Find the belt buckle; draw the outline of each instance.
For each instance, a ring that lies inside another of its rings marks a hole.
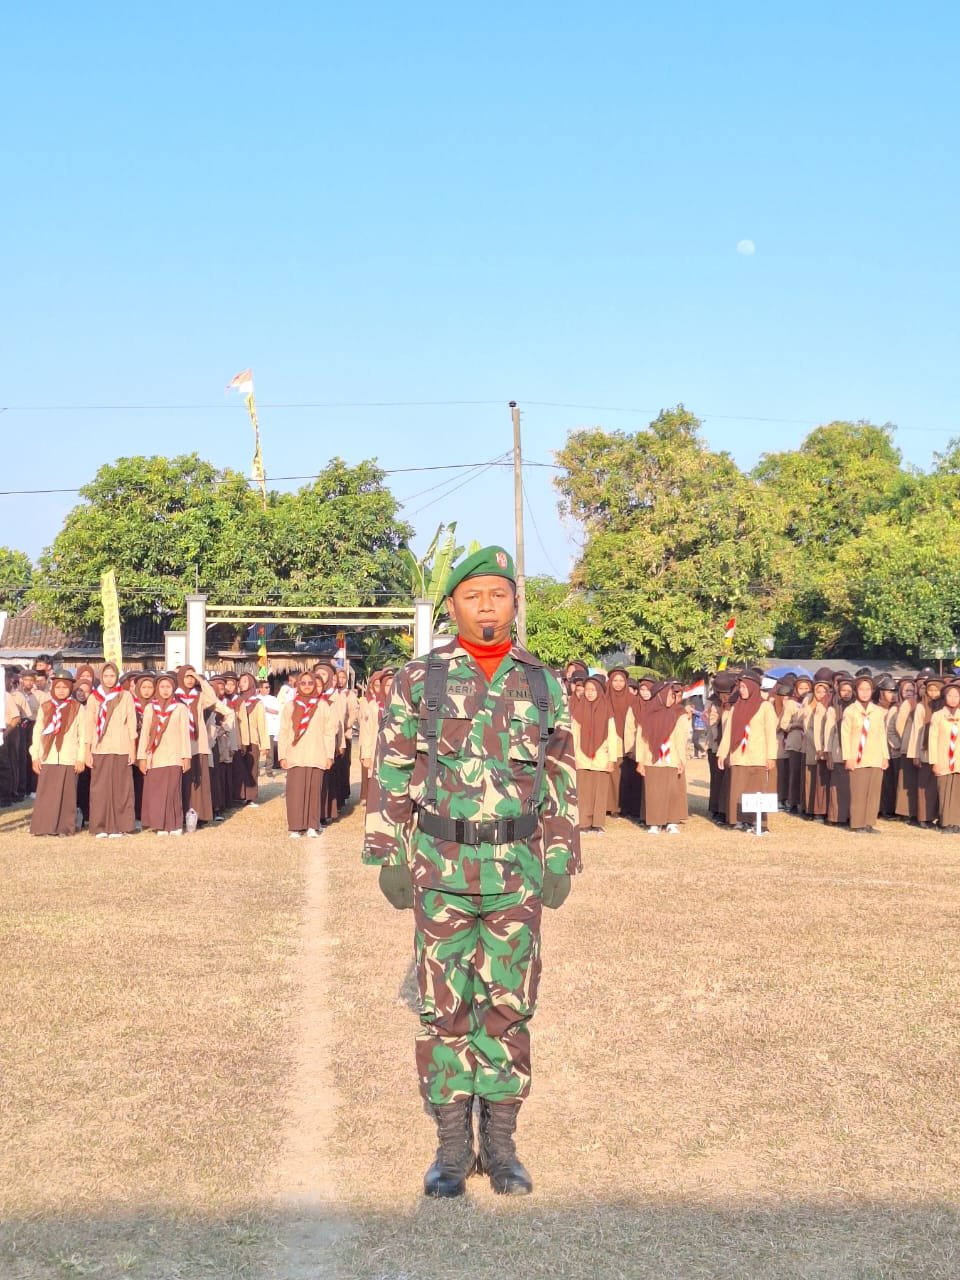
[[[477,829],[478,843],[486,843],[497,844],[497,820],[480,820],[476,825]]]

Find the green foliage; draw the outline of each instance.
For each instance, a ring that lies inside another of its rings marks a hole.
[[[83,502],[70,512],[52,546],[43,554],[33,595],[45,616],[67,629],[100,624],[99,574],[110,567],[116,568],[122,618],[151,617],[167,625],[182,615],[184,590],[199,589],[216,601],[274,601],[281,604],[361,604],[404,589],[398,552],[411,531],[396,519],[397,502],[383,486],[383,472],[371,461],[351,467],[336,457],[314,481],[294,494],[270,494],[266,510],[241,473],[217,469],[194,454],[173,458],[125,458],[100,468],[94,480],[80,491]]]
[[[575,656],[591,664],[598,662],[600,653],[605,650],[605,633],[597,606],[582,592],[548,577],[534,577],[526,579],[527,633],[527,648],[549,666],[559,668]]]
[[[12,612],[19,610],[24,602],[30,587],[33,575],[33,566],[28,556],[23,552],[6,547],[0,547],[0,609]]]
[[[712,453],[699,438],[697,420],[679,405],[636,434],[590,430],[573,433],[557,457],[567,472],[558,479],[563,509],[582,523],[588,536],[573,580],[591,596],[608,647],[632,647],[655,668],[681,672],[715,664],[727,615],[738,618],[733,660],[761,657],[771,636],[781,651],[917,656],[954,645],[960,625],[960,440],[952,440],[928,476],[904,466],[889,426],[837,421],[813,430],[798,450],[765,455],[749,477],[725,453]]]

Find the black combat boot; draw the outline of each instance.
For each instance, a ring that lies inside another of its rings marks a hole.
[[[437,1122],[439,1145],[434,1161],[424,1176],[424,1195],[445,1198],[464,1195],[466,1180],[476,1169],[472,1121],[473,1097],[441,1105],[432,1105],[429,1109]]]
[[[477,1167],[480,1172],[489,1174],[494,1193],[508,1195],[525,1195],[532,1193],[533,1185],[529,1174],[517,1156],[513,1137],[521,1103],[517,1101],[492,1102],[480,1098],[479,1152]]]

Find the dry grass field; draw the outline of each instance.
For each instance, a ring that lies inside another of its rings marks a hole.
[[[20,808],[0,816],[0,1069],[0,1278],[8,1280],[72,1277],[429,1280],[546,1277],[862,1280],[960,1277],[960,839],[884,824],[882,838],[864,839],[776,815],[765,840],[720,831],[694,815],[681,836],[651,838],[623,821],[585,840],[585,872],[561,912],[547,913],[540,1008],[534,1022],[534,1093],[521,1115],[520,1149],[537,1185],[530,1199],[504,1202],[475,1178],[463,1202],[425,1202],[419,1184],[435,1140],[417,1097],[412,1051],[411,920],[378,897],[375,871],[359,866],[360,815],[352,815],[315,842],[286,840],[278,785],[269,785],[264,806],[182,841],[30,840]],[[704,782],[693,765],[693,808],[703,808]]]

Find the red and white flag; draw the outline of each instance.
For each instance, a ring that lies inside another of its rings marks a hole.
[[[225,389],[227,391],[235,390],[245,395],[252,394],[254,389],[252,369],[246,369],[233,377],[227,385]]]
[[[725,641],[730,641],[735,633],[736,627],[736,621],[735,617],[731,617],[725,625],[724,636]]]

